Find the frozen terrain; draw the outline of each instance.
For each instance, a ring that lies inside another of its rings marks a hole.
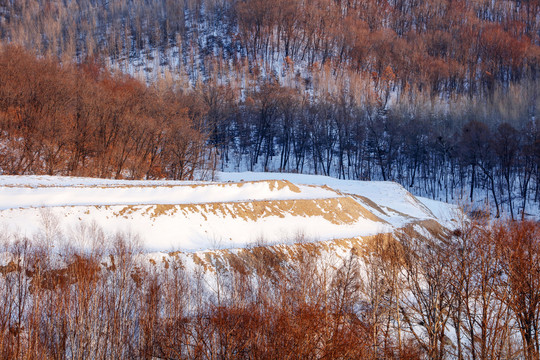
[[[210,249],[241,248],[257,244],[276,244],[291,243],[300,238],[317,241],[359,238],[393,231],[408,225],[437,224],[444,228],[451,228],[459,216],[456,206],[413,196],[400,185],[392,182],[370,182],[342,180],[321,176],[277,173],[219,173],[217,182],[147,181],[107,180],[101,179],[41,176],[0,176],[0,226],[29,236],[42,230],[44,226],[53,227],[68,235],[82,224],[96,224],[108,232],[123,231],[139,235],[145,250],[151,252],[184,251],[191,252]]]

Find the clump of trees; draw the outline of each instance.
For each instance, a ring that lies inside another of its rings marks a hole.
[[[78,65],[70,63],[60,64],[57,60],[49,58],[38,58],[16,46],[6,46],[0,49],[0,174],[28,174],[73,175],[119,178],[153,178],[190,179],[199,171],[213,168],[209,160],[210,148],[206,146],[206,135],[201,120],[199,103],[172,86],[150,87],[126,75],[110,72],[96,59],[90,59]]]
[[[362,248],[354,248],[344,258],[322,259],[316,245],[297,247],[283,257],[263,247],[244,250],[249,256],[217,261],[188,268],[181,258],[172,254],[160,260],[141,255],[136,237],[124,234],[107,235],[94,226],[81,226],[69,236],[70,241],[61,240],[53,225],[33,239],[2,233],[1,250],[4,255],[0,268],[0,353],[3,358],[17,359],[110,358],[264,359],[287,358],[439,359],[452,358],[512,358],[537,359],[540,352],[538,331],[540,308],[540,225],[534,222],[510,222],[491,225],[477,222],[465,225],[444,238],[423,237],[412,230],[404,230],[393,238],[379,236],[367,241]]]

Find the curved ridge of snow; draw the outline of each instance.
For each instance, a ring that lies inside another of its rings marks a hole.
[[[365,197],[369,199],[385,210],[391,212],[394,210],[411,217],[419,219],[438,219],[428,206],[414,196],[401,185],[395,182],[385,181],[373,181],[345,180],[319,175],[313,175],[286,173],[254,172],[221,172],[217,174],[221,181],[239,181],[244,180],[249,181],[272,180],[280,179],[289,181],[295,184],[326,186],[346,194],[352,194]],[[443,208],[449,206],[448,204],[435,201]],[[392,217],[400,214],[394,213],[389,217]]]
[[[205,184],[200,183],[196,185],[177,183],[173,186],[169,185],[159,186],[140,186],[140,181],[134,184],[123,182],[128,187],[86,187],[78,186],[70,187],[66,185],[59,187],[51,185],[44,187],[39,187],[26,186],[29,184],[36,184],[29,181],[25,186],[10,186],[0,187],[0,210],[14,208],[37,207],[119,205],[168,204],[193,204],[215,202],[234,202],[253,200],[283,200],[328,198],[336,196],[336,192],[328,189],[297,185],[299,191],[292,190],[287,184],[280,188],[272,182],[251,182],[240,184],[217,184],[213,183]]]

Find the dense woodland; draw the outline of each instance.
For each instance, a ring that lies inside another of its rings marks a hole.
[[[192,178],[196,170],[212,167],[206,165],[205,137],[201,129],[200,111],[191,96],[175,92],[170,89],[152,89],[128,76],[111,74],[97,62],[87,62],[79,65],[60,66],[56,60],[39,59],[14,46],[0,51],[0,168],[3,174],[28,174],[73,175],[120,178],[127,176],[134,178],[166,178],[179,179]]]
[[[328,68],[334,78],[349,77],[352,72],[370,82],[383,83],[388,69],[395,74],[395,85],[407,94],[406,88],[431,91],[435,93],[460,92],[475,94],[492,91],[495,84],[501,82],[505,84],[532,76],[536,77],[540,60],[540,2],[536,0],[519,1],[459,0],[314,0],[310,1],[258,0],[90,0],[68,1],[40,0],[1,0],[0,5],[0,34],[5,39],[36,50],[40,53],[60,56],[66,59],[78,59],[97,54],[125,64],[141,59],[141,55],[154,51],[161,65],[175,71],[186,71],[190,77],[206,80],[214,75],[229,79],[260,71],[269,77],[280,67],[282,71],[299,70],[304,81],[308,80],[323,68]],[[177,53],[175,60],[169,49]]]
[[[329,0],[299,1],[265,0],[223,1],[114,0],[104,1],[0,0],[0,35],[3,39],[0,107],[1,139],[0,170],[6,174],[38,173],[137,178],[187,178],[216,169],[308,172],[352,179],[397,181],[415,194],[446,201],[469,201],[490,208],[495,217],[502,213],[516,219],[538,211],[540,204],[540,75],[540,0],[515,1],[458,0]],[[16,45],[30,50],[27,54]]]
[[[402,359],[538,359],[540,352],[540,224],[533,222],[509,222],[488,226],[479,223],[466,225],[445,239],[420,237],[415,232],[403,231],[394,239],[378,236],[341,257],[320,258],[316,243],[299,243],[284,253],[277,253],[266,247],[255,247],[240,253],[228,262],[215,258],[210,269],[203,265],[187,265],[173,255],[153,259],[140,255],[135,238],[120,234],[109,236],[93,226],[81,226],[66,241],[49,220],[43,232],[30,239],[1,232],[0,251],[7,253],[0,268],[0,356],[5,359]],[[50,244],[66,244],[54,249]]]

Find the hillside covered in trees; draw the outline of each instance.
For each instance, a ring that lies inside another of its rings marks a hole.
[[[539,125],[540,1],[372,0],[283,1],[279,0],[214,1],[120,0],[100,1],[0,0],[0,35],[3,39],[0,91],[0,140],[4,150],[0,158],[0,169],[4,174],[38,173],[140,178],[192,178],[198,169],[263,170],[314,173],[352,179],[395,180],[414,193],[447,201],[465,197],[474,202],[488,200],[496,216],[502,211],[514,218],[538,211],[540,200],[540,130]]]
[[[540,9],[540,0],[0,0],[0,358],[19,359],[165,359],[453,359],[540,358]],[[474,204],[469,213],[431,199]]]

